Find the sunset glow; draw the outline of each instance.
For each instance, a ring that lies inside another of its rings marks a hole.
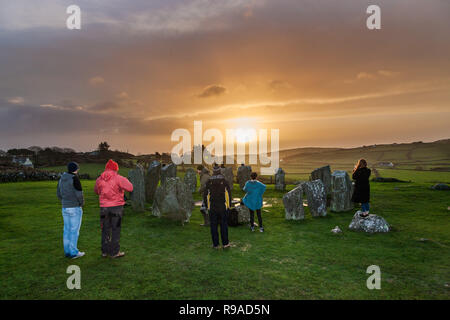
[[[200,1],[137,1],[124,7],[103,1],[81,1],[83,22],[81,30],[67,30],[65,7],[46,0],[46,10],[42,11],[38,2],[28,1],[24,12],[24,0],[8,2],[8,13],[0,19],[1,56],[0,61],[0,136],[9,138],[2,139],[0,148],[5,149],[26,145],[69,146],[81,151],[93,150],[100,141],[112,141],[115,148],[137,153],[168,152],[171,132],[178,128],[191,128],[194,121],[203,121],[205,128],[238,129],[237,140],[244,143],[251,140],[248,129],[279,129],[281,149],[310,146],[333,146],[344,147],[397,142],[432,141],[449,137],[450,114],[450,41],[448,36],[450,3],[446,1],[383,1],[383,27],[379,30],[368,30],[365,23],[367,3],[356,1],[321,1],[321,5],[312,5],[313,1],[211,1],[207,7]]]

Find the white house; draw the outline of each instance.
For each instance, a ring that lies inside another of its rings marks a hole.
[[[12,161],[14,163],[16,163],[25,167],[35,168],[31,160],[27,157],[17,157],[15,155]]]

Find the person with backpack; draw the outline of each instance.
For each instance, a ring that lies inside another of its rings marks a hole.
[[[246,194],[242,200],[245,205],[250,211],[250,221],[251,231],[255,231],[254,220],[254,212],[256,211],[258,219],[259,227],[260,232],[264,232],[263,223],[261,213],[261,209],[263,205],[263,195],[266,189],[266,185],[255,179],[257,178],[257,172],[252,172],[250,176],[251,180],[247,181],[243,189]]]
[[[352,178],[355,182],[353,195],[351,200],[356,203],[361,203],[361,209],[362,213],[359,215],[362,217],[367,217],[369,214],[370,205],[369,207],[370,195],[370,187],[369,178],[371,174],[371,170],[367,166],[367,161],[364,159],[360,159],[355,166],[353,170]]]
[[[219,241],[218,226],[220,223],[220,231],[222,243],[224,249],[230,247],[228,236],[228,229],[227,216],[228,212],[231,207],[231,192],[230,187],[224,176],[221,174],[220,167],[217,166],[213,168],[213,174],[207,181],[203,194],[203,201],[207,204],[207,208],[209,213],[211,236],[212,236],[213,248],[218,249],[219,247]]]
[[[63,244],[65,256],[74,259],[84,256],[85,252],[79,251],[77,247],[83,212],[84,198],[81,183],[78,176],[79,168],[78,164],[75,162],[71,162],[67,165],[68,171],[64,173],[59,180],[57,186],[57,196],[62,204],[62,212],[64,224],[63,233]]]
[[[118,174],[119,167],[117,163],[110,159],[105,166],[105,170],[96,181],[94,192],[99,195],[100,211],[100,221],[102,232],[101,248],[103,257],[107,257],[118,258],[122,257],[126,254],[120,251],[120,240],[121,224],[123,216],[123,207],[125,203],[124,198],[124,191],[133,192],[133,186],[128,179]]]

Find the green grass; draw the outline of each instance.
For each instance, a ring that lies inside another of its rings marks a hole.
[[[126,206],[121,237],[121,247],[128,254],[119,260],[105,259],[100,256],[100,234],[98,201],[93,192],[94,181],[83,180],[86,200],[78,247],[87,254],[79,260],[69,260],[63,256],[61,210],[55,194],[56,182],[0,183],[0,299],[449,299],[450,250],[449,221],[450,192],[430,190],[428,180],[435,180],[425,172],[415,172],[421,179],[414,178],[414,183],[372,183],[372,212],[383,216],[394,228],[389,234],[369,234],[350,232],[347,228],[354,212],[330,213],[327,217],[312,219],[307,212],[307,220],[299,222],[285,221],[281,198],[282,194],[269,186],[264,199],[273,205],[262,212],[266,233],[252,232],[245,226],[228,229],[233,248],[219,251],[212,250],[209,229],[200,226],[201,216],[198,207],[194,210],[190,223],[185,225],[150,216],[150,212],[136,213]],[[381,290],[368,290],[366,268],[374,264],[380,266],[382,275]],[[81,290],[68,290],[66,269],[71,263],[81,267]],[[336,236],[329,231],[338,224],[344,232]],[[240,190],[232,196],[242,197]],[[421,242],[420,237],[430,241]]]

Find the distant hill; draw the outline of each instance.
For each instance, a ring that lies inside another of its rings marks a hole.
[[[418,142],[407,143],[382,144],[352,148],[299,148],[280,151],[280,166],[285,167],[311,169],[309,168],[327,164],[332,164],[335,169],[342,168],[350,169],[359,158],[365,158],[371,167],[388,167],[392,164],[393,168],[402,169],[429,170],[450,171],[450,138],[429,143]]]

